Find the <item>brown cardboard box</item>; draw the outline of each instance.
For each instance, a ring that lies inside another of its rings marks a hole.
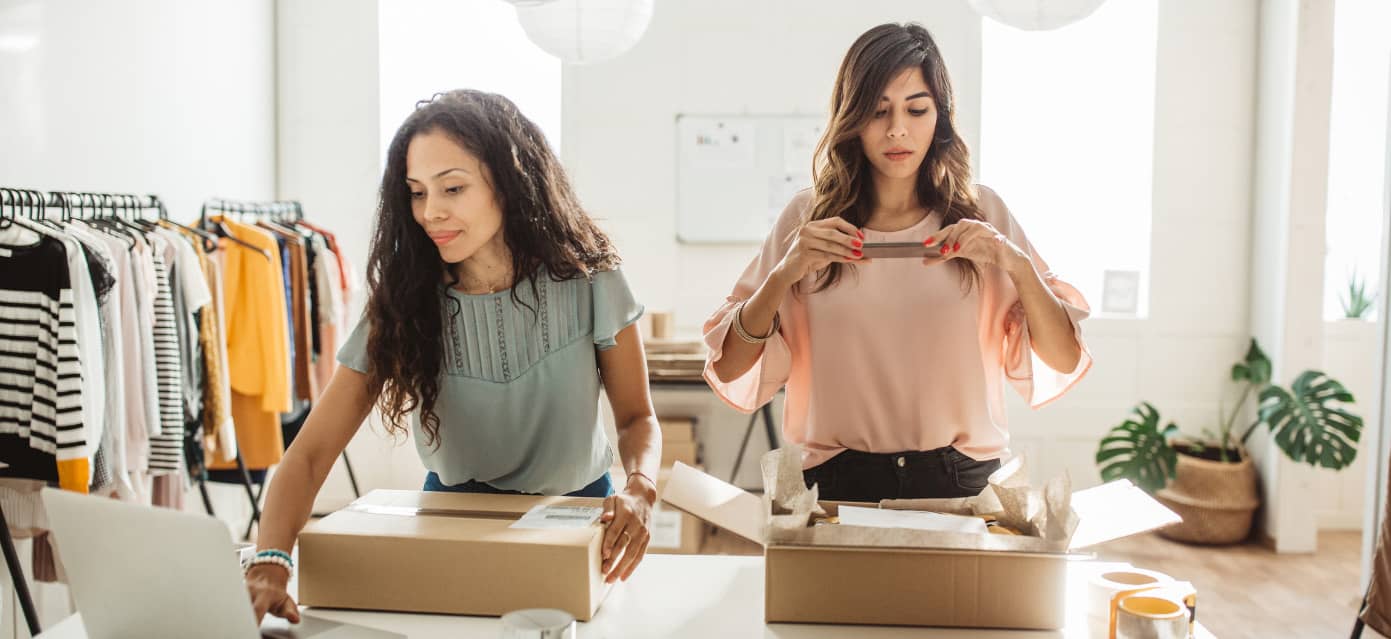
[[[1070,506],[1065,513],[1051,508],[1055,521],[1041,523],[1051,537],[956,533],[895,528],[870,528],[831,524],[841,504],[821,502],[825,515],[788,514],[791,500],[805,498],[809,509],[816,495],[800,483],[800,451],[789,447],[764,456],[765,495],[761,498],[683,464],[675,467],[661,498],[667,503],[765,547],[765,621],[1054,630],[1064,626],[1066,568],[1075,549],[1176,523],[1179,517],[1127,482],[1116,482],[1070,494]],[[883,502],[879,507],[960,512],[971,500],[923,500],[916,502]],[[805,493],[779,501],[778,491]],[[1050,498],[1058,497],[1055,484],[1049,484]],[[1067,538],[1056,536],[1055,525]],[[1002,495],[1018,486],[1000,489]]]
[[[699,554],[704,542],[706,524],[697,517],[670,507],[663,508],[660,501],[653,510],[651,530],[652,534],[648,549],[648,554]],[[663,469],[659,474],[657,481],[659,497],[670,477],[671,469]]]
[[[526,608],[558,608],[583,621],[592,618],[609,589],[601,577],[601,524],[551,529],[519,529],[511,526],[536,505],[602,508],[602,499],[375,490],[345,508],[307,526],[299,538],[299,604],[336,608],[478,615],[499,615]],[[558,514],[553,520],[564,524],[567,514]]]
[[[659,421],[664,443],[673,442],[692,442],[696,441],[695,432],[695,420],[690,418],[677,418],[659,417]]]
[[[698,444],[693,441],[664,441],[662,445],[662,453],[661,466],[668,469],[678,461],[692,467],[698,463]]]

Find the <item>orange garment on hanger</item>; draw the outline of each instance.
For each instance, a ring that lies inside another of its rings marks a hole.
[[[287,364],[290,356],[284,280],[278,242],[269,232],[217,216],[209,216],[215,222],[222,222],[235,237],[261,249],[263,254],[229,242],[222,242],[225,312],[232,413],[239,446],[246,468],[264,469],[279,462],[283,455],[284,447],[279,414],[291,410],[292,382]],[[234,469],[235,463],[220,462],[208,465],[212,469]]]

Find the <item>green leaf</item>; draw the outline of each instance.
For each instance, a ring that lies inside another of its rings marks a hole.
[[[1245,379],[1258,386],[1262,386],[1270,382],[1272,373],[1272,365],[1269,359],[1259,346],[1256,340],[1252,338],[1243,363],[1237,365],[1245,367]],[[1234,380],[1236,373],[1234,369]]]
[[[1168,441],[1178,435],[1178,428],[1172,422],[1160,428],[1160,417],[1158,411],[1148,403],[1141,403],[1132,410],[1138,419],[1128,419],[1115,427],[1101,440],[1095,457],[1103,480],[1128,479],[1146,491],[1152,493],[1164,487],[1173,476],[1177,461],[1177,454]]]
[[[1338,403],[1351,403],[1354,397],[1337,381],[1319,371],[1309,370],[1298,376],[1288,391],[1275,385],[1261,390],[1258,411],[1261,421],[1269,427],[1278,446],[1291,460],[1340,471],[1353,463],[1363,423],[1362,418],[1347,411]]]

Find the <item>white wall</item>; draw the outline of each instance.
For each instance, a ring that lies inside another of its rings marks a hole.
[[[416,102],[446,90],[468,88],[503,94],[516,104],[521,112],[538,125],[554,148],[559,148],[562,115],[560,62],[529,41],[517,20],[514,7],[500,0],[412,0],[380,3],[380,55],[381,149],[383,157],[397,128],[414,109]]]
[[[272,0],[227,3],[192,3],[169,0],[110,2],[0,0],[0,137],[0,185],[23,188],[158,194],[176,219],[194,219],[203,200],[212,196],[262,198],[274,195],[274,88]]]
[[[1039,477],[1068,470],[1079,485],[1100,481],[1093,460],[1097,440],[1142,398],[1154,402],[1166,417],[1195,433],[1214,423],[1231,364],[1243,353],[1249,330],[1251,163],[1255,93],[1257,1],[1166,0],[1159,3],[1150,316],[1144,320],[1089,320],[1083,327],[1097,361],[1089,377],[1064,400],[1035,413],[1011,395],[1011,424],[1016,451],[1028,453]],[[674,309],[679,329],[692,334],[722,299],[755,251],[756,246],[682,246],[674,240],[674,116],[678,113],[823,113],[839,60],[858,33],[879,22],[918,20],[934,33],[950,66],[961,106],[960,119],[974,149],[979,125],[979,20],[964,2],[821,3],[814,15],[798,3],[659,2],[649,33],[627,56],[601,65],[565,68],[565,160],[584,203],[615,238],[638,296],[653,309]],[[708,466],[718,475],[727,474],[746,421],[712,399],[658,392],[658,409],[696,414],[704,419]],[[740,473],[743,485],[757,485],[756,473]],[[764,449],[754,436],[749,459]]]

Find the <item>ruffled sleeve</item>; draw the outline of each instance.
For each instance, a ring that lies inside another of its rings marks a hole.
[[[725,301],[706,321],[703,328],[708,354],[703,376],[714,392],[730,406],[744,413],[751,413],[770,401],[788,380],[792,370],[791,353],[785,335],[786,325],[764,343],[764,349],[751,368],[742,375],[727,382],[721,381],[714,370],[714,364],[722,358],[723,345],[732,327],[735,307],[752,296],[786,254],[793,234],[799,229],[811,204],[811,190],[805,190],[794,197],[780,216],[757,255],[748,266]],[[780,311],[786,323],[787,302]]]
[[[591,280],[593,300],[593,343],[601,350],[609,350],[617,345],[616,338],[617,334],[640,319],[644,312],[644,307],[637,302],[629,285],[621,270],[617,269],[595,273]]]
[[[1020,395],[1027,400],[1032,408],[1038,408],[1060,397],[1073,387],[1090,370],[1093,359],[1081,331],[1081,321],[1089,316],[1090,308],[1080,291],[1054,274],[1032,244],[998,195],[982,185],[979,189],[982,207],[996,228],[1013,242],[1028,252],[1036,270],[1040,273],[1045,284],[1061,302],[1071,322],[1074,336],[1081,350],[1077,365],[1070,371],[1057,371],[1048,366],[1033,349],[1027,319],[1017,292],[1009,281],[1000,293],[999,307],[1003,310],[1002,325],[1001,366],[1005,376]]]
[[[345,367],[366,375],[368,368],[368,360],[366,350],[366,344],[370,329],[370,321],[364,313],[338,352],[337,357],[338,362]]]

